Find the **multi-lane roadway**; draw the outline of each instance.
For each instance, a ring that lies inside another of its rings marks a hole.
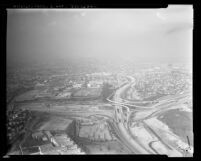
[[[130,128],[131,117],[132,117],[134,113],[137,117],[132,118],[132,121],[137,122],[141,121],[142,122],[147,119],[151,118],[171,108],[176,108],[176,105],[182,103],[190,95],[185,93],[185,94],[174,96],[165,97],[162,99],[158,99],[156,104],[148,107],[137,106],[133,104],[136,102],[134,102],[122,99],[121,97],[126,90],[131,86],[135,85],[135,78],[128,76],[128,82],[122,85],[107,99],[110,103],[114,105],[114,112],[105,111],[101,110],[94,110],[78,108],[65,108],[67,109],[61,108],[53,107],[49,109],[49,112],[60,115],[70,116],[74,115],[81,116],[87,116],[97,114],[103,115],[110,118],[116,120],[112,124],[113,128],[119,137],[122,142],[129,148],[132,153],[137,154],[159,154],[151,145],[155,143],[150,141],[149,147],[150,145],[150,150],[144,147],[141,142],[138,138],[132,135]],[[28,106],[21,106],[21,108],[27,108],[28,110],[45,111],[47,112],[47,108],[45,108],[39,103],[34,103],[33,105],[29,104]],[[147,124],[145,128],[149,128]],[[159,140],[163,141],[161,138]],[[159,137],[161,136],[156,136]],[[164,145],[167,146],[169,145]]]
[[[108,101],[115,105],[115,113],[116,123],[118,126],[119,130],[126,141],[125,143],[128,144],[133,147],[134,151],[136,150],[136,153],[141,154],[148,154],[152,153],[154,154],[158,154],[157,150],[152,150],[152,152],[144,147],[139,140],[135,137],[133,137],[131,133],[129,127],[130,129],[129,124],[131,120],[132,113],[138,113],[142,114],[137,118],[139,119],[132,119],[132,121],[139,121],[143,122],[145,120],[153,117],[169,109],[175,108],[179,107],[175,105],[178,105],[186,101],[186,98],[190,95],[185,93],[181,95],[179,95],[171,96],[160,99],[158,99],[156,104],[148,107],[137,106],[133,105],[133,102],[122,99],[121,97],[126,90],[131,86],[135,84],[135,78],[129,76],[130,82],[127,83],[117,90],[113,96],[113,99],[111,99],[112,96],[108,97]],[[182,156],[182,154],[178,151],[174,149],[173,157],[174,156]],[[163,142],[163,138],[162,140],[152,129],[152,134],[153,132],[157,136],[164,146],[168,146],[167,144]],[[131,110],[128,110],[130,106],[136,107]],[[153,149],[152,144],[152,142],[149,144],[151,149]],[[147,124],[145,128],[149,128]]]

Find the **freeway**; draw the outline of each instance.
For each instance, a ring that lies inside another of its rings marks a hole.
[[[80,109],[82,108],[76,109],[76,110],[72,108],[68,108],[64,109],[63,106],[55,106],[55,107],[53,106],[50,108],[49,109],[45,108],[39,104],[34,104],[32,105],[25,105],[20,107],[20,108],[29,110],[30,111],[36,111],[50,113],[55,114],[64,115],[64,116],[76,114],[77,115],[81,115],[85,116],[93,114],[100,114],[105,115],[111,117],[113,116],[113,112],[106,111],[100,110],[96,109],[98,110],[93,109],[95,110],[90,110],[90,108],[88,109]],[[62,107],[63,108],[58,108],[58,107]]]
[[[151,109],[148,111],[142,111],[144,110],[138,111],[140,110],[136,111],[132,111],[130,115],[128,116],[131,116],[127,119],[130,120],[133,115],[137,116],[133,119],[136,121],[141,121],[152,118],[153,117],[157,116],[169,110],[174,109],[179,109],[182,107],[176,105],[179,105],[183,102],[174,103],[176,102],[167,102],[167,104],[165,104],[162,106],[157,106],[157,108]],[[185,100],[182,101],[185,102]],[[137,113],[138,115],[135,114]]]
[[[38,105],[39,106],[28,106],[22,107],[20,108],[25,108],[32,111],[37,111],[42,112],[51,113],[55,115],[64,116],[66,117],[71,116],[69,117],[78,116],[82,116],[87,117],[97,115],[103,116],[111,119],[112,121],[113,119],[113,113],[111,113],[107,111],[106,112],[99,110],[101,111],[96,110],[98,111],[81,110],[77,111],[76,112],[69,109],[65,110],[58,109],[52,108],[49,110]],[[122,134],[119,130],[117,126],[117,125],[112,122],[111,121],[111,125],[115,131],[115,132],[120,140],[132,153],[137,154],[139,153],[139,151],[131,146]]]
[[[133,84],[135,84],[135,79],[129,76],[129,77],[131,81],[120,88],[118,89],[114,95],[112,100],[110,99],[112,95],[107,98],[107,100],[111,103],[115,105],[115,113],[116,123],[119,129],[119,130],[124,138],[124,140],[128,140],[125,142],[133,147],[133,149],[137,149],[140,154],[150,154],[150,150],[147,150],[140,142],[136,137],[133,137],[131,133],[129,127],[130,129],[129,123],[130,125],[131,116],[132,112],[140,112],[149,111],[148,115],[141,115],[141,118],[137,120],[133,120],[135,121],[139,121],[143,122],[145,120],[153,117],[160,114],[160,113],[172,108],[179,108],[175,106],[180,104],[184,101],[186,101],[186,98],[189,97],[189,93],[185,93],[183,94],[166,97],[158,99],[158,103],[155,104],[149,107],[137,106],[130,103],[134,103],[133,102],[125,100],[121,98],[123,92],[124,92]],[[156,133],[147,125],[146,124],[146,128],[148,128],[151,133],[155,135],[164,146],[171,150],[172,148],[160,138],[157,133]],[[172,154],[176,156],[181,156],[182,154],[176,150],[174,149]],[[155,154],[157,154],[156,150],[153,150],[152,143],[148,144],[152,150]],[[128,108],[134,106],[136,108],[132,111],[128,110],[130,109]],[[122,109],[127,109],[127,113],[126,116]]]
[[[152,141],[148,144],[151,149],[157,154],[159,154],[152,146],[153,143],[158,141]]]
[[[122,99],[121,96],[131,85],[135,84],[135,80],[132,76],[128,76],[129,82],[125,83],[118,88],[112,95],[107,98],[108,102],[112,103],[116,110],[109,112],[110,111],[98,110],[94,109],[92,110],[77,108],[78,109],[69,108],[63,109],[58,106],[53,106],[48,109],[41,105],[41,103],[30,105],[25,105],[20,108],[25,108],[32,111],[38,111],[51,113],[66,116],[87,116],[99,114],[99,115],[103,115],[110,118],[115,121],[111,125],[120,139],[132,153],[137,154],[158,154],[157,150],[152,147],[152,143],[149,143],[150,150],[145,147],[138,138],[133,136],[130,130],[131,117],[134,112],[138,114],[142,114],[140,118],[132,120],[135,122],[140,121],[144,123],[144,124],[149,131],[150,132],[155,135],[158,139],[165,147],[170,148],[168,144],[163,141],[157,133],[156,133],[146,124],[143,121],[158,115],[162,112],[169,109],[185,100],[190,94],[186,94],[172,96],[168,97],[167,96],[162,99],[157,99],[158,103],[148,107],[133,105],[134,102]],[[144,115],[143,112],[147,112],[148,110],[148,114]],[[134,107],[131,111],[130,107]],[[32,101],[35,102],[35,100]]]
[[[124,121],[122,121],[122,116],[123,114],[122,107],[117,104],[115,106],[115,111],[117,123],[119,129],[122,135],[126,141],[126,143],[133,147],[134,151],[136,148],[138,151],[138,153],[145,154],[149,154],[149,152],[145,149],[135,140],[134,140],[130,134],[127,129],[127,127],[129,126],[125,125]],[[120,94],[129,84],[121,88],[117,91],[116,92],[115,96],[114,97],[116,102],[119,102],[119,98],[118,100]]]

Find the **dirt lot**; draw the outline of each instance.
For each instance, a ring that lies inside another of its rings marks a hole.
[[[67,127],[72,121],[71,119],[66,119],[68,118],[53,115],[43,112],[33,112],[33,115],[36,116],[34,120],[33,121],[35,122],[33,126],[32,125],[32,129],[33,131],[44,130],[65,130]]]
[[[193,144],[193,130],[192,126],[193,122],[192,117],[192,112],[181,111],[178,109],[173,109],[175,110],[170,110],[166,112],[157,118],[160,120],[166,124],[167,124],[170,129],[177,135],[181,137],[183,141],[187,143],[187,136],[189,137],[190,143],[192,146]]]
[[[77,91],[72,95],[75,97],[90,97],[91,96],[92,97],[99,96],[101,92],[101,90],[100,89],[92,88],[83,88]]]
[[[105,143],[93,144],[85,145],[85,146],[88,150],[90,155],[91,154],[129,154],[129,153],[125,147],[118,142],[116,141],[109,141]]]
[[[41,91],[37,90],[32,90],[30,91],[29,91],[20,95],[15,98],[16,101],[19,101],[30,100],[34,99],[36,95]]]

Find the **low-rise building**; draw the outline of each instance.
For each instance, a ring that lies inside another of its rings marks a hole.
[[[44,136],[43,132],[41,131],[37,132],[36,132],[32,134],[32,138],[36,139],[41,138]]]
[[[58,147],[59,145],[56,141],[54,137],[53,136],[50,131],[46,131],[44,132],[52,144]]]
[[[82,84],[75,84],[74,83],[73,88],[81,88],[82,86]]]
[[[72,93],[68,91],[64,91],[60,93],[57,95],[57,98],[70,98],[72,94]]]
[[[35,155],[40,154],[40,151],[39,146],[33,146],[31,147],[25,147],[21,149],[22,155],[32,155],[37,154]]]
[[[57,151],[62,150],[62,147],[58,146],[59,147],[56,147],[49,143],[49,144],[42,145],[41,144],[40,149],[43,154],[59,154],[59,152]]]
[[[93,80],[95,81],[90,81],[87,85],[88,88],[99,88],[103,85],[103,81]]]

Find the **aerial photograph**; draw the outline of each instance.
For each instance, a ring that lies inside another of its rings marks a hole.
[[[6,76],[6,95],[7,101],[6,113],[7,141],[10,146],[6,156],[19,155],[128,155],[165,155],[169,157],[193,157],[194,148],[192,90],[193,24],[193,5],[168,5],[168,8],[138,9],[102,9],[96,8],[86,9],[78,8],[56,9],[7,9]]]

